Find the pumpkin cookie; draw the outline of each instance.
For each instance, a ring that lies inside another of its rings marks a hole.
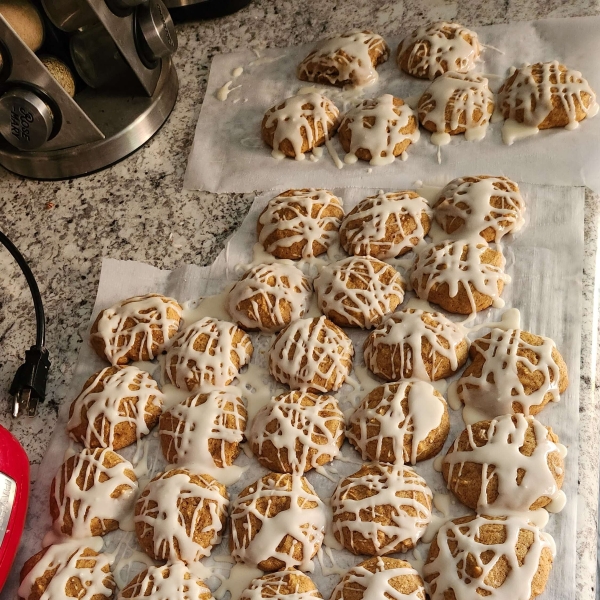
[[[324,599],[309,576],[294,568],[288,568],[274,573],[268,573],[263,576],[253,580],[249,587],[242,593],[239,600],[301,600]]]

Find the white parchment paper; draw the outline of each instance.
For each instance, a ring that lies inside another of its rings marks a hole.
[[[581,333],[584,188],[540,186],[523,184],[521,188],[527,204],[527,227],[517,238],[505,238],[504,249],[512,281],[503,294],[507,306],[521,310],[522,327],[554,339],[568,366],[571,384],[558,403],[547,407],[538,417],[544,424],[551,425],[568,449],[564,490],[569,501],[561,514],[551,515],[546,529],[556,540],[558,551],[547,590],[541,598],[575,598],[576,522],[577,510],[579,383]],[[176,297],[182,302],[221,292],[228,282],[239,278],[239,269],[251,261],[257,217],[273,194],[263,194],[257,198],[243,223],[211,267],[187,265],[173,271],[163,271],[142,263],[104,259],[92,321],[100,310],[132,295],[157,292]],[[41,541],[51,524],[48,508],[49,486],[70,444],[65,429],[70,404],[87,378],[105,365],[85,342],[81,349],[72,385],[61,409],[57,426],[33,489],[25,532],[11,578],[2,593],[2,598],[16,599],[18,573],[26,559],[41,549]],[[105,536],[106,549],[126,556],[139,549],[134,534],[118,531]],[[250,466],[239,482],[229,488],[230,498],[234,498],[240,490],[266,472],[255,460],[242,454],[235,463]],[[149,474],[141,480],[142,487],[149,477],[165,468],[155,430],[147,439]],[[329,472],[336,479],[356,471],[360,458],[346,441],[342,456],[357,462],[333,461]],[[434,492],[447,493],[442,475],[434,470],[431,459],[417,464],[416,469],[427,481]],[[227,577],[230,566],[228,560],[227,533],[222,543],[204,563],[215,568],[217,573]],[[255,350],[251,363],[266,367],[266,355],[272,336],[252,334]],[[328,598],[340,576],[324,574],[316,560],[314,579],[324,598]],[[318,473],[310,472],[308,478],[323,499],[329,498],[336,484]],[[341,189],[335,192],[343,198],[345,209],[349,210],[362,198],[377,190]],[[345,410],[366,393],[347,384],[336,394]],[[444,448],[444,453],[464,426],[460,412],[450,410],[451,432]],[[363,364],[361,347],[367,332],[347,330],[356,345],[355,368]],[[336,563],[345,569],[363,560],[345,551],[333,551]],[[503,309],[489,310],[478,317],[479,321],[499,320]],[[120,574],[127,582],[142,566],[137,564]],[[451,508],[453,516],[469,513],[456,502]],[[273,392],[281,388],[270,377],[264,382]],[[419,568],[419,561],[412,552],[402,556]],[[418,543],[418,554],[425,559],[428,545]],[[134,447],[120,451],[127,458],[133,457]],[[208,581],[214,589],[220,583],[213,577]],[[248,393],[245,401],[252,403],[252,394]],[[325,565],[332,566],[326,556]]]
[[[368,163],[361,161],[338,170],[326,151],[318,162],[285,159],[278,161],[271,157],[271,150],[260,140],[260,127],[263,115],[271,107],[304,87],[314,85],[296,79],[296,66],[314,45],[264,50],[260,59],[249,50],[217,55],[213,60],[207,90],[197,125],[184,183],[184,188],[217,192],[247,192],[280,188],[317,187],[374,187],[399,188],[411,186],[415,180],[426,179],[441,185],[458,175],[496,174],[531,183],[561,185],[585,185],[600,192],[600,145],[600,117],[583,121],[575,132],[562,129],[547,130],[509,146],[504,145],[501,138],[501,123],[492,124],[486,137],[482,142],[466,142],[463,135],[454,136],[451,144],[441,149],[441,165],[437,161],[437,148],[429,142],[430,134],[422,129],[421,139],[407,149],[408,159],[405,163],[398,159],[390,165],[370,168]],[[595,90],[600,94],[600,16],[494,25],[475,28],[483,43],[498,48],[500,52],[487,47],[475,71],[486,74],[494,91],[499,88],[510,67],[535,62],[557,60],[581,72]],[[399,36],[387,39],[392,52],[390,59],[378,68],[381,77],[376,84],[363,89],[361,93],[341,93],[338,87],[313,84],[344,112],[363,98],[376,97],[387,92],[403,98],[420,96],[430,82],[411,77],[397,69],[394,58],[398,43],[407,32],[399,30]],[[229,81],[233,90],[225,101],[219,101],[215,94]],[[332,143],[343,160],[344,153],[336,135]],[[238,67],[245,68],[241,76],[232,79],[232,71]]]

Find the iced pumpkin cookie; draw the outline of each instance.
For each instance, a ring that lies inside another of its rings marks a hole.
[[[289,157],[304,161],[305,153],[313,150],[324,144],[333,136],[339,124],[339,110],[329,99],[315,92],[311,92],[290,97],[269,109],[264,115],[261,126],[261,136],[264,142],[273,149],[272,154],[274,158]]]
[[[250,585],[240,596],[240,600],[303,600],[324,599],[309,576],[294,568],[287,568],[280,571],[269,573],[252,581]]]
[[[313,282],[320,309],[330,320],[342,327],[357,327],[369,329],[380,324],[382,320],[402,303],[404,296],[405,283],[400,274],[390,265],[378,259],[367,256],[352,256],[336,262],[326,265]]]
[[[183,310],[176,300],[157,294],[149,294],[144,296],[133,297],[122,301],[100,312],[91,328],[90,343],[99,356],[114,365],[123,365],[129,362],[152,360],[165,350],[171,338],[177,333]]]
[[[361,87],[374,83],[378,78],[376,67],[387,60],[389,56],[389,49],[384,39],[376,33],[366,31],[353,31],[323,40],[308,54],[298,67],[297,75],[300,80],[339,86]]]
[[[270,200],[258,219],[257,232],[259,242],[268,253],[280,259],[304,259],[314,257],[325,253],[338,236],[338,231],[344,214],[341,201],[328,190],[320,189],[301,189],[299,190],[289,190]]]

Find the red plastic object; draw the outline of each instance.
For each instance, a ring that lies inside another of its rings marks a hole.
[[[0,425],[0,589],[1,591],[8,577],[18,548],[24,525],[27,509],[29,493],[29,460],[24,450],[17,440],[4,428]]]

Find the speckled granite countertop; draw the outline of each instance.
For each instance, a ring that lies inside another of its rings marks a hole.
[[[13,432],[25,446],[32,464],[33,477],[44,453],[75,364],[82,337],[80,333],[87,325],[94,301],[103,256],[144,261],[168,270],[182,263],[210,264],[243,218],[253,200],[251,195],[220,195],[182,191],[183,174],[206,85],[212,57],[217,53],[244,47],[259,48],[304,43],[347,28],[368,27],[389,35],[431,20],[455,19],[469,26],[551,17],[564,17],[600,14],[600,5],[590,0],[563,1],[479,0],[461,3],[438,0],[352,0],[317,2],[313,0],[254,0],[250,6],[224,19],[178,26],[180,48],[175,58],[181,85],[179,100],[165,127],[141,150],[110,169],[85,178],[60,182],[27,181],[0,170],[0,228],[14,241],[33,264],[47,310],[48,344],[53,363],[48,398],[35,419],[14,421],[8,416],[9,402],[7,388],[35,334],[29,291],[7,253],[0,253],[1,284],[0,289],[0,423]],[[586,202],[586,259],[584,277],[584,326],[581,389],[581,443],[578,543],[578,599],[595,597],[597,488],[599,419],[596,405],[591,399],[599,373],[596,358],[597,333],[592,330],[596,310],[594,280],[599,221],[598,197],[589,193]]]

